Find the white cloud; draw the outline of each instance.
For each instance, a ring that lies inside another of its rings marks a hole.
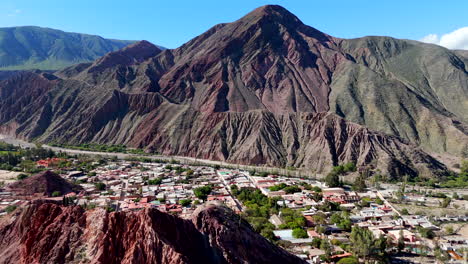
[[[420,41],[428,43],[436,44],[450,49],[461,49],[468,50],[468,27],[464,27],[443,35],[439,37],[437,34],[430,34],[420,39]]]

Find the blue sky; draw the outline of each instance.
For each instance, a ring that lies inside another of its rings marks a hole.
[[[351,38],[369,35],[385,35],[401,38],[420,40],[424,38],[425,41],[443,45],[444,36],[466,27],[455,35],[455,40],[449,35],[446,40],[459,48],[468,45],[468,0],[451,1],[429,0],[422,1],[404,0],[378,1],[374,0],[339,0],[335,1],[299,0],[280,1],[244,0],[227,1],[219,0],[182,0],[178,1],[144,0],[125,1],[114,0],[0,0],[0,27],[32,25],[55,28],[66,31],[95,34],[108,38],[139,40],[144,39],[169,48],[175,48],[218,23],[234,21],[259,6],[267,4],[280,4],[296,15],[305,23],[333,36],[345,38]]]

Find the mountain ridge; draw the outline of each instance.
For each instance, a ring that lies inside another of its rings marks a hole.
[[[58,78],[50,79],[31,74],[18,79],[0,82],[0,93],[14,88],[28,90],[27,85],[36,82],[37,103],[30,102],[20,94],[0,97],[5,113],[0,118],[0,130],[15,136],[49,142],[123,144],[169,155],[182,155],[244,163],[317,169],[323,173],[339,163],[352,161],[363,167],[382,167],[387,174],[406,173],[415,176],[423,173],[425,178],[447,174],[446,167],[430,156],[426,151],[462,156],[468,148],[467,113],[468,78],[464,61],[456,53],[440,47],[386,37],[367,37],[349,40],[332,37],[304,24],[296,17],[282,7],[267,7],[257,9],[236,21],[217,25],[178,48],[171,50],[156,50],[148,56],[122,63],[112,64],[101,71],[90,70],[100,61],[71,66],[54,74]],[[13,108],[20,110],[20,114],[14,115]]]
[[[92,61],[111,51],[115,51],[135,42],[123,40],[106,39],[96,35],[67,32],[51,28],[32,26],[23,26],[19,27],[14,27],[0,28],[0,70],[29,70],[33,69],[50,70],[55,70],[78,63],[88,61]]]

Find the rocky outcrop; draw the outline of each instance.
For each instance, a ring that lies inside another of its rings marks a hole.
[[[72,66],[46,78],[38,73],[23,80],[0,82],[0,118],[0,131],[8,131],[22,138],[32,138],[44,142],[124,144],[166,154],[188,156],[260,165],[293,166],[325,172],[338,163],[353,161],[360,165],[378,168],[389,174],[402,173],[438,176],[445,173],[445,167],[424,152],[449,153],[460,157],[468,153],[468,82],[466,64],[461,52],[453,52],[438,46],[384,37],[370,37],[348,40],[335,38],[306,25],[281,6],[263,6],[236,21],[216,26],[177,49],[161,51],[150,43],[141,42],[121,51],[112,53],[94,62]],[[23,92],[15,93],[11,86]]]
[[[78,206],[65,207],[49,202],[36,201],[25,208],[21,208],[0,222],[0,263],[144,263],[257,263],[305,263],[297,257],[274,245],[252,230],[250,226],[227,208],[211,205],[198,209],[194,215],[192,221],[183,219],[151,209],[134,212],[107,213],[103,208],[86,211]]]
[[[70,183],[59,175],[51,171],[46,171],[13,183],[6,186],[6,189],[16,195],[23,196],[40,195],[47,196],[51,196],[54,192],[58,191],[61,195],[65,195],[72,192],[76,192],[77,193],[83,190],[81,186]]]

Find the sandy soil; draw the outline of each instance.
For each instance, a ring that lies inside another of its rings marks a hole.
[[[462,226],[457,233],[462,236],[466,239],[468,239],[468,224],[466,224]]]
[[[13,172],[4,170],[0,170],[0,182],[5,182],[3,183],[8,184],[17,180],[16,177],[21,173],[19,172]]]

